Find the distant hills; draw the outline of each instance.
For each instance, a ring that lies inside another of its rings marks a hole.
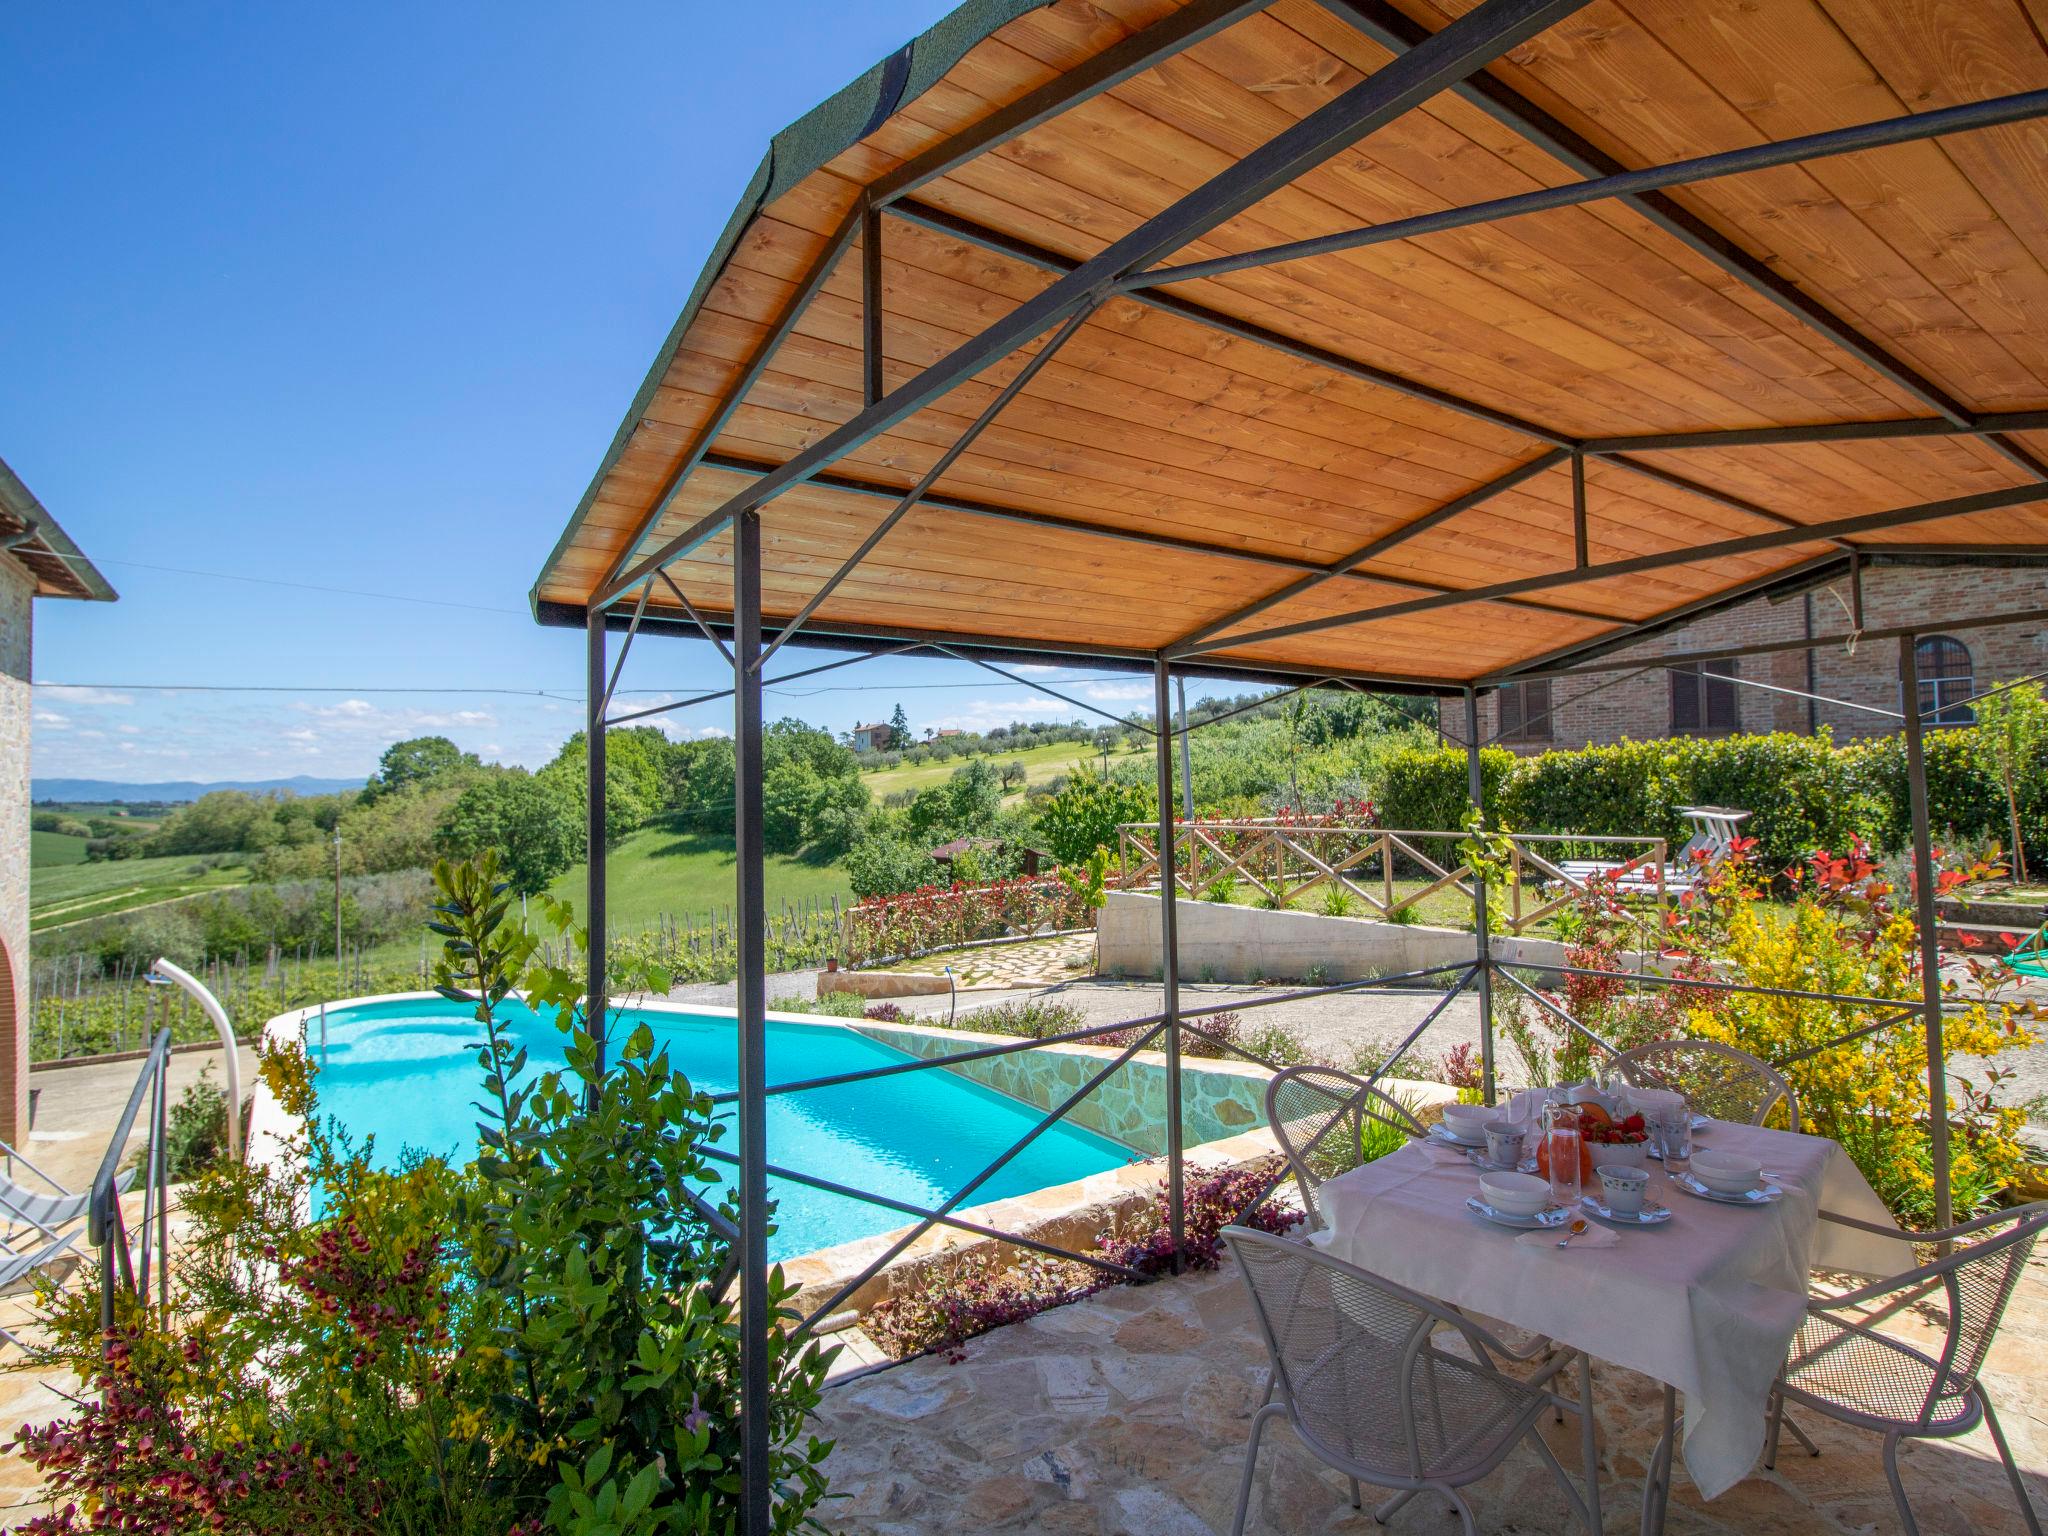
[[[38,802],[51,801],[63,803],[190,802],[212,791],[233,790],[254,793],[281,792],[302,797],[362,789],[365,779],[316,778],[303,775],[280,779],[207,782],[181,781],[134,783],[88,779],[36,777],[32,783],[32,798]]]

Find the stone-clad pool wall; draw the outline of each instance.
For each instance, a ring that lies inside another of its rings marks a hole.
[[[1148,1156],[1162,1156],[1166,1150],[1166,1074],[1163,1054],[1147,1050],[1123,1066],[1069,1113],[1068,1119]],[[1271,1073],[1257,1064],[1182,1058],[1184,1144],[1190,1148],[1244,1133],[1265,1123],[1264,1096]],[[1050,1112],[1120,1052],[1114,1048],[1068,1043],[957,1064],[946,1069],[1019,1101]],[[886,1045],[926,1059],[956,1054],[986,1045],[1010,1043],[1014,1037],[964,1030],[869,1022],[850,1022],[853,1028]]]

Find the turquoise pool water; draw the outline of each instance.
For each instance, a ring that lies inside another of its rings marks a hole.
[[[1033,1126],[1041,1112],[937,1068],[853,1085],[769,1097],[767,1145],[771,1163],[934,1209]],[[357,1138],[373,1136],[375,1161],[394,1167],[406,1148],[461,1159],[473,1155],[480,1083],[472,1046],[481,1034],[467,1008],[444,1000],[398,998],[327,1010],[324,1035],[317,1015],[307,1021],[306,1044],[317,1064],[320,1107]],[[781,1259],[903,1226],[911,1217],[788,1181],[770,1179],[770,1196],[779,1203],[771,1253]],[[855,1071],[913,1059],[837,1023],[769,1022],[766,1040],[768,1079],[772,1085]],[[971,1204],[1034,1191],[1129,1163],[1137,1154],[1108,1139],[1064,1122],[1051,1128],[970,1197]],[[713,1094],[736,1090],[736,1035],[730,1017],[629,1012],[625,1030],[644,1018],[695,1087]],[[510,1004],[511,1033],[531,1050],[532,1072],[560,1062],[562,1038],[554,1026],[518,1004]],[[737,1147],[730,1130],[719,1145]]]

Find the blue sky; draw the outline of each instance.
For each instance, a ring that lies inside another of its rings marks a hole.
[[[15,63],[0,103],[0,295],[0,451],[122,593],[118,605],[38,603],[35,773],[131,780],[360,774],[395,736],[438,730],[497,760],[537,765],[580,723],[581,634],[535,627],[525,595],[771,134],[943,14],[942,0],[754,4],[240,6],[194,3],[0,7],[0,52]],[[903,704],[916,724],[975,726],[1075,714],[1067,705],[954,662],[881,660],[829,675],[768,705],[839,730]],[[623,683],[641,703],[722,685],[719,659],[702,643],[641,645]],[[1146,708],[1150,682],[1080,669],[1045,673],[1111,708]],[[677,732],[720,730],[727,714],[711,705],[672,718]]]

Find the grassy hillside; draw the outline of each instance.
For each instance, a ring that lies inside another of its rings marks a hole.
[[[32,932],[210,890],[245,883],[248,871],[238,868],[200,869],[189,855],[66,865],[37,865],[32,869],[30,903]]]
[[[86,847],[88,839],[56,832],[36,830],[31,832],[31,867],[41,867],[83,864],[86,859]]]
[[[1041,783],[1070,772],[1078,762],[1099,762],[1099,752],[1083,743],[1065,742],[1024,749],[1016,752],[989,755],[986,760],[999,772],[1006,763],[1021,763],[1027,771],[1027,784]],[[862,775],[877,803],[889,795],[945,783],[969,759],[961,757],[918,764],[905,763],[866,772]]]
[[[607,899],[609,922],[617,929],[650,925],[664,914],[701,916],[734,901],[736,860],[732,835],[688,830],[671,821],[640,828],[611,849],[607,863]],[[836,865],[817,865],[800,859],[771,855],[766,859],[766,896],[771,912],[782,903],[838,896],[843,903],[851,898],[844,872]],[[551,892],[583,912],[586,869],[580,862],[556,881]]]

